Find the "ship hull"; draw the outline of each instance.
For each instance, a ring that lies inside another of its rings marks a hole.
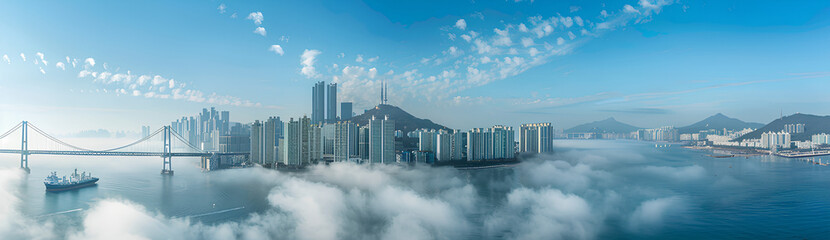
[[[89,180],[82,182],[81,182],[74,184],[51,184],[45,183],[46,189],[46,191],[50,192],[54,192],[70,190],[82,188],[96,185],[97,181],[99,180],[98,178],[94,178],[94,179]]]

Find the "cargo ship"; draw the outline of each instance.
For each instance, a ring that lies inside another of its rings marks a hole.
[[[75,172],[67,179],[66,175],[61,178],[57,177],[57,173],[53,172],[45,179],[44,183],[46,187],[46,191],[54,192],[55,191],[62,191],[81,188],[95,185],[100,178],[93,177],[89,174],[85,172],[79,174],[76,168]]]

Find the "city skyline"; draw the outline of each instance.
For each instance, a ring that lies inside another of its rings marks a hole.
[[[498,124],[516,127],[525,122],[552,122],[557,130],[610,117],[641,127],[683,126],[719,112],[746,121],[765,123],[796,111],[826,116],[830,99],[820,92],[828,87],[829,71],[822,63],[828,61],[828,19],[820,17],[829,4],[817,2],[794,4],[771,2],[737,5],[733,2],[695,3],[668,1],[637,1],[568,3],[526,2],[460,3],[439,11],[424,11],[438,2],[395,3],[348,1],[324,4],[311,2],[281,4],[202,2],[189,4],[149,3],[60,3],[43,6],[31,3],[7,3],[0,20],[17,23],[0,26],[0,34],[16,38],[0,39],[0,73],[7,77],[0,84],[3,105],[0,124],[11,126],[24,119],[68,133],[94,129],[138,131],[140,126],[166,124],[188,112],[212,106],[234,112],[232,122],[248,123],[271,116],[293,117],[312,116],[309,89],[317,81],[338,84],[338,102],[353,102],[356,115],[378,103],[382,80],[388,82],[390,104],[455,129],[467,129]],[[130,14],[114,14],[110,9],[135,8]],[[188,21],[178,21],[177,12],[188,12]],[[140,12],[159,17],[136,20]],[[307,12],[315,12],[315,18],[301,18]],[[290,19],[307,19],[299,25]]]

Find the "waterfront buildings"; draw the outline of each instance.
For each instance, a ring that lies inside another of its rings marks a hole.
[[[467,132],[467,161],[475,161],[497,159],[508,159],[513,158],[515,154],[514,147],[515,138],[513,128],[509,127],[497,125],[491,128],[474,128]]]
[[[311,143],[310,137],[314,137],[314,134],[309,134],[309,130],[313,129],[311,125],[311,119],[305,117],[295,120],[292,118],[288,121],[284,123],[284,137],[283,142],[285,146],[280,148],[284,149],[282,161],[286,165],[299,165],[311,163],[310,155]]]
[[[668,141],[670,142],[679,140],[679,135],[677,129],[671,126],[667,126],[659,128],[651,129],[642,129],[637,131],[637,139],[644,141]]]
[[[830,134],[825,133],[822,133],[818,134],[812,135],[811,139],[813,144],[830,144]]]
[[[250,162],[257,163],[263,165],[273,165],[277,163],[279,158],[278,153],[279,145],[279,139],[282,135],[283,122],[281,121],[279,117],[270,117],[265,121],[261,122],[257,120],[251,125],[250,136]]]
[[[549,153],[553,151],[553,147],[554,129],[552,123],[534,123],[530,124],[522,124],[520,128],[520,145],[519,150],[520,152],[539,153]]]
[[[790,148],[791,144],[791,135],[787,132],[783,131],[778,133],[770,132],[762,133],[760,141],[760,148],[771,149],[775,150],[776,149],[786,148]]]
[[[378,163],[392,163],[396,162],[394,143],[394,133],[395,129],[394,125],[394,121],[389,119],[387,115],[383,119],[372,116],[368,124],[368,134],[369,138],[368,145],[368,161],[373,164]]]

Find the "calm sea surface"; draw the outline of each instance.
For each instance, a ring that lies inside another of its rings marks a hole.
[[[457,171],[460,178],[474,186],[480,199],[477,210],[466,216],[475,228],[481,228],[492,211],[505,203],[507,195],[518,185],[534,187],[550,186],[582,196],[595,206],[594,199],[608,199],[608,197],[590,197],[590,188],[602,193],[613,192],[620,196],[618,213],[604,214],[594,237],[604,239],[722,239],[726,238],[763,239],[830,239],[830,167],[814,165],[801,161],[771,156],[762,156],[718,159],[705,156],[709,152],[676,147],[657,147],[651,142],[599,141],[557,141],[555,155],[541,157],[545,161],[563,160],[573,165],[584,164],[610,182],[593,181],[586,184],[534,184],[522,170],[522,166],[511,168]],[[193,221],[211,224],[244,220],[254,213],[261,213],[271,208],[267,199],[270,189],[244,185],[224,178],[253,169],[235,169],[201,173],[197,158],[173,158],[174,176],[160,176],[162,161],[156,157],[106,157],[46,156],[32,155],[30,159],[31,173],[19,187],[22,213],[34,219],[55,222],[57,229],[78,229],[86,211],[98,200],[109,198],[124,199],[144,206],[148,211],[160,213],[168,217],[188,217]],[[658,219],[660,223],[645,230],[633,230],[628,216],[649,196],[681,198],[682,206]],[[52,170],[61,175],[68,174],[76,168],[80,171],[89,171],[101,179],[97,186],[67,192],[46,193],[42,181]],[[0,168],[18,167],[19,155],[1,154]],[[470,238],[481,238],[483,230],[469,233]],[[505,235],[491,235],[497,239]],[[561,186],[578,186],[571,189]]]

